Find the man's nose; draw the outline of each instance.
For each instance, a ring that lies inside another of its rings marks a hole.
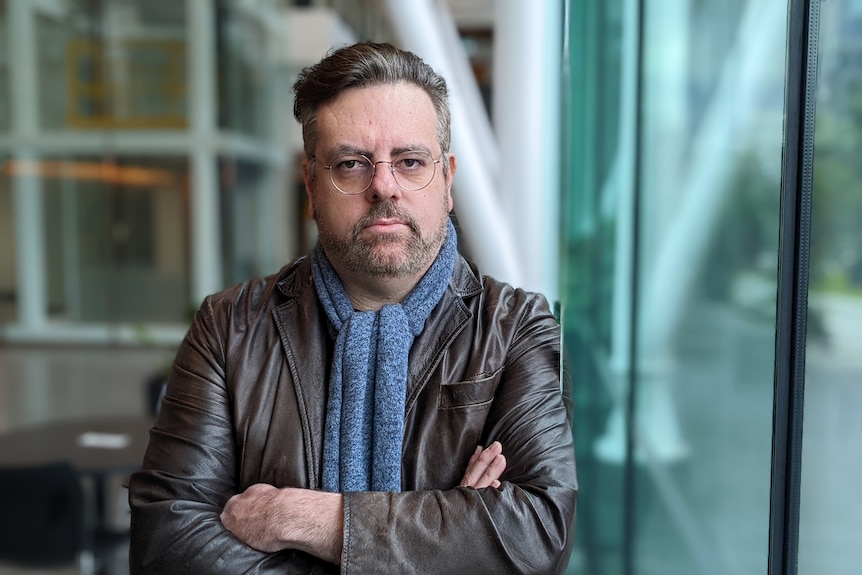
[[[387,200],[394,197],[400,197],[404,190],[396,182],[391,162],[380,161],[375,163],[375,169],[371,184],[366,192],[372,199],[383,200]]]

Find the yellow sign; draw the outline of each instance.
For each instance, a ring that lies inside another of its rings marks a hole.
[[[155,39],[139,40],[101,40],[78,39],[70,41],[67,50],[67,77],[68,81],[67,120],[70,127],[85,129],[164,129],[185,128],[187,124],[187,94],[186,49],[184,41]]]

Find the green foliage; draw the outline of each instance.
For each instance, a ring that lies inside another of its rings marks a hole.
[[[862,291],[862,204],[862,119],[862,79],[852,84],[849,91],[840,102],[829,102],[818,109],[816,125],[813,185],[811,260],[811,288],[816,290],[837,291],[848,293]]]

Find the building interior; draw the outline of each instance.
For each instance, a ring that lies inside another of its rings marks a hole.
[[[100,432],[95,422],[123,419],[145,429],[155,415],[154,384],[165,374],[202,298],[232,285],[274,272],[315,246],[317,231],[308,211],[301,173],[302,136],[291,109],[295,76],[334,47],[361,40],[386,41],[417,53],[448,80],[453,120],[453,150],[460,162],[452,193],[464,251],[486,274],[546,295],[560,318],[580,486],[575,541],[566,575],[744,575],[774,573],[777,537],[791,537],[793,572],[805,575],[848,575],[858,572],[860,447],[862,395],[862,161],[862,1],[732,0],[249,0],[0,0],[0,446],[13,446],[18,433],[70,424],[98,449],[129,449],[126,437]],[[128,573],[126,467],[83,476],[86,528],[98,523],[115,535],[104,547],[75,549],[71,561],[47,566],[9,560],[0,548],[0,575]],[[796,366],[798,460],[778,454],[784,374]],[[801,474],[789,518],[775,517],[776,491],[785,465]],[[808,183],[810,220],[788,217],[789,173]],[[800,289],[785,310],[787,254],[796,254]],[[56,446],[34,442],[20,458],[47,463]],[[809,148],[792,167],[788,135],[798,128]],[[791,95],[806,78],[805,108],[793,108]],[[797,46],[803,51],[806,76],[796,76]],[[793,27],[800,9],[807,12],[803,36]],[[789,246],[795,224],[806,240]],[[793,336],[786,330],[788,312],[796,319]],[[0,477],[10,465],[0,453]]]

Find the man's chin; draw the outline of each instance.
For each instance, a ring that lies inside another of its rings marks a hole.
[[[383,250],[378,248],[372,249],[365,261],[363,266],[369,274],[379,277],[399,277],[407,275],[413,272],[408,260],[402,249],[397,249]]]

